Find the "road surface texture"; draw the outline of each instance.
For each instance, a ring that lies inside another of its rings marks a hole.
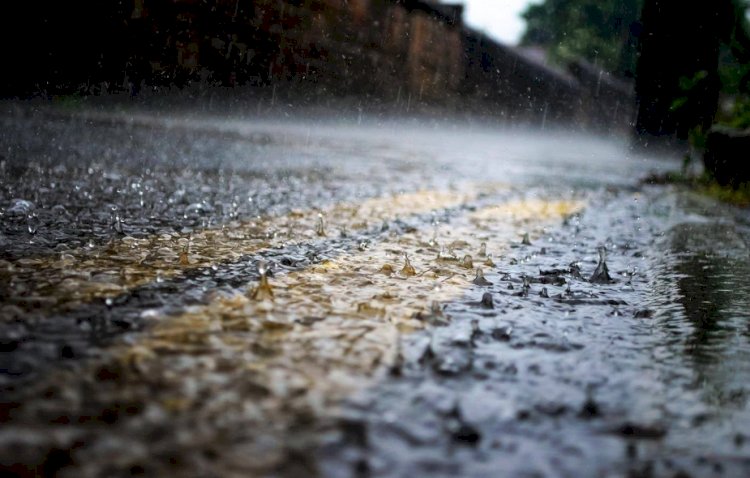
[[[626,142],[561,130],[530,130],[462,120],[311,117],[205,112],[196,106],[177,109],[63,107],[8,102],[2,103],[0,153],[0,470],[11,476],[343,477],[494,476],[545,477],[750,477],[750,257],[750,214],[671,187],[647,184],[643,177],[679,167],[678,161],[629,153]]]

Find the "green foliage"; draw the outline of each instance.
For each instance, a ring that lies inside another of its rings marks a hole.
[[[709,73],[705,70],[700,70],[690,77],[684,76],[679,79],[679,88],[680,96],[674,98],[670,106],[670,110],[678,112],[683,109],[689,107],[690,103],[690,97],[696,94],[696,92],[705,91],[703,84],[709,79]]]
[[[640,181],[645,184],[656,185],[674,185],[680,187],[685,187],[704,195],[732,205],[744,207],[750,206],[750,183],[744,183],[735,188],[728,186],[723,186],[719,184],[707,174],[696,175],[689,173],[684,166],[682,172],[670,172],[660,175],[651,175]]]
[[[527,29],[521,41],[525,45],[540,45],[548,48],[553,58],[559,61],[566,61],[575,58],[583,58],[616,74],[628,76],[633,74],[635,67],[636,50],[635,39],[630,27],[636,24],[643,0],[545,0],[541,3],[529,6],[523,16],[527,22]]]
[[[719,113],[716,119],[717,123],[739,129],[745,129],[750,128],[750,96],[747,94],[736,94],[727,98],[725,102],[728,109]]]

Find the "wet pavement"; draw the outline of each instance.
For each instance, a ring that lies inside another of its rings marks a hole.
[[[750,364],[749,213],[671,187],[642,184],[641,177],[679,167],[678,161],[629,153],[626,142],[559,130],[533,131],[465,120],[367,117],[291,118],[205,112],[194,106],[164,114],[137,107],[65,108],[3,102],[0,144],[0,468],[13,476],[111,476],[746,476],[750,475]]]

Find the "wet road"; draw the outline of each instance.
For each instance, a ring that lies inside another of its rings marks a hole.
[[[0,387],[0,467],[15,475],[106,476],[146,475],[199,476],[749,476],[750,472],[750,321],[749,256],[750,214],[669,187],[640,184],[646,174],[675,168],[680,163],[629,154],[625,143],[561,131],[531,131],[462,121],[399,119],[288,119],[214,115],[192,107],[165,114],[135,109],[51,109],[4,103],[0,144]]]

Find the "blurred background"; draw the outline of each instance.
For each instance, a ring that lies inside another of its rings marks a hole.
[[[541,124],[556,122],[625,133],[634,127],[639,134],[684,139],[708,129],[714,120],[740,127],[748,126],[746,1],[703,2],[686,10],[678,1],[630,0],[534,0],[446,2],[431,0],[145,0],[59,2],[37,0],[4,4],[4,72],[0,85],[2,97],[121,95],[136,97],[180,90],[195,95],[217,94],[217,90],[242,87],[247,95],[308,105],[330,104],[331,99],[347,99],[353,107],[405,111],[429,107],[444,111],[496,116],[514,122]]]

